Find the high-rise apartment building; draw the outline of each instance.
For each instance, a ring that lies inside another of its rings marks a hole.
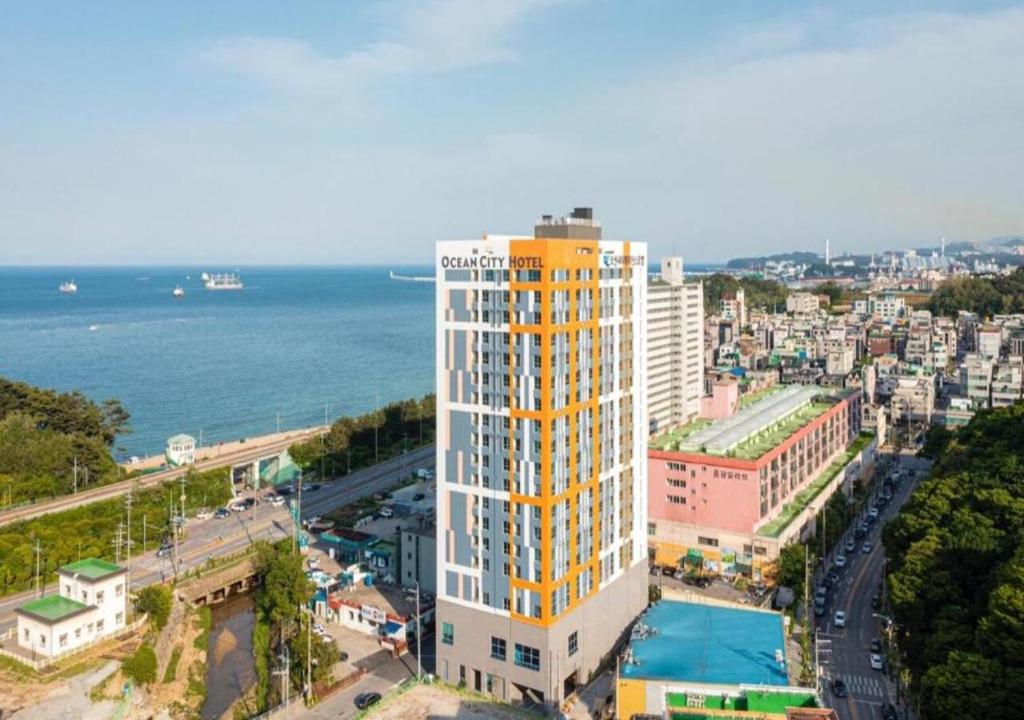
[[[647,349],[648,415],[650,432],[681,424],[697,416],[701,408],[701,399],[704,394],[704,321],[703,288],[700,282],[684,282],[682,257],[662,258],[660,274],[649,280],[647,290],[648,345]]]
[[[604,241],[589,208],[577,208],[568,218],[543,217],[531,238],[487,235],[481,240],[442,242],[437,245],[437,608],[437,671],[441,679],[512,701],[526,700],[556,705],[594,670],[647,602],[646,489],[646,249],[643,244]]]

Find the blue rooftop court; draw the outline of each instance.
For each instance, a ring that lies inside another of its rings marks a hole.
[[[777,662],[776,652],[781,651],[785,660],[784,629],[782,615],[776,613],[668,600],[662,600],[651,607],[641,620],[657,632],[643,639],[634,638],[630,645],[636,664],[622,663],[620,673],[622,677],[641,679],[666,679],[684,682],[731,685],[789,685],[785,664]]]

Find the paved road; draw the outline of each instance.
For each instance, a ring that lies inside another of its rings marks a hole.
[[[185,540],[179,544],[180,570],[185,571],[205,563],[208,558],[229,555],[239,551],[258,539],[279,539],[290,535],[294,527],[286,508],[261,503],[251,510],[222,519],[193,520],[188,523]],[[433,467],[435,452],[432,444],[327,483],[319,490],[304,495],[302,517],[307,518],[340,507],[397,485],[402,476],[417,467]],[[141,587],[174,576],[170,557],[157,558],[154,550],[132,559],[131,580],[133,587]],[[0,599],[0,635],[17,622],[13,610],[35,594],[30,591]]]
[[[837,583],[830,591],[826,615],[818,619],[819,657],[823,668],[822,692],[826,705],[835,709],[842,720],[863,720],[880,717],[882,703],[896,703],[895,685],[883,673],[870,667],[870,644],[873,639],[881,639],[884,631],[881,620],[873,615],[884,610],[874,610],[870,602],[876,592],[883,599],[881,584],[885,563],[884,550],[881,543],[881,527],[895,516],[916,485],[916,479],[903,481],[894,493],[894,500],[888,504],[865,538],[855,540],[855,552],[845,553],[848,565]],[[903,454],[899,467],[912,469],[915,479],[928,471],[930,462]],[[848,698],[835,698],[831,688],[832,678],[841,678],[847,687]],[[842,609],[846,614],[845,629],[834,625],[834,612]],[[840,542],[840,548],[853,533],[852,526]],[[865,541],[873,546],[869,553],[862,552]]]
[[[210,459],[198,462],[191,466],[170,469],[142,476],[138,480],[140,487],[151,487],[166,481],[176,479],[191,469],[207,470],[234,464],[240,464],[280,452],[295,443],[319,434],[321,428],[310,428],[283,435],[268,436],[269,440],[265,438],[251,438],[240,450],[224,453]],[[135,478],[85,490],[78,493],[0,512],[0,526],[16,521],[30,519],[51,513],[70,509],[94,502],[124,495],[135,485]]]

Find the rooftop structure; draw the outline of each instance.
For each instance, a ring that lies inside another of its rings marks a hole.
[[[59,595],[52,595],[33,600],[17,608],[16,612],[26,614],[40,620],[51,623],[66,619],[78,614],[89,610],[90,606]]]
[[[792,385],[783,387],[771,387],[747,403],[741,400],[741,409],[731,417],[715,422],[703,420],[673,429],[652,440],[650,444],[653,449],[704,454],[755,460],[832,407],[819,386]]]
[[[87,558],[61,567],[58,571],[59,575],[76,576],[81,579],[96,581],[118,574],[125,573],[126,570],[113,563],[94,558]]]
[[[665,600],[654,605],[640,620],[655,633],[643,639],[633,639],[629,647],[635,663],[623,663],[620,672],[622,677],[672,680],[716,684],[743,684],[785,686],[789,684],[785,661],[785,641],[782,615],[774,612]]]
[[[617,716],[624,718],[647,716],[682,718],[708,717],[718,711],[727,711],[730,718],[782,716],[792,708],[813,708],[821,704],[814,689],[791,686],[787,669],[783,616],[777,613],[727,605],[696,603],[665,599],[654,605],[634,626],[632,639],[619,666],[616,682]]]

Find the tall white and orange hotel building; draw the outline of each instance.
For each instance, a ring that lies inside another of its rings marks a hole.
[[[437,293],[437,673],[442,679],[507,700],[543,703],[554,708],[596,669],[647,602],[646,317],[647,260],[645,244],[605,241],[590,208],[576,208],[568,218],[542,217],[531,237],[485,235],[481,240],[441,242],[436,247]]]

